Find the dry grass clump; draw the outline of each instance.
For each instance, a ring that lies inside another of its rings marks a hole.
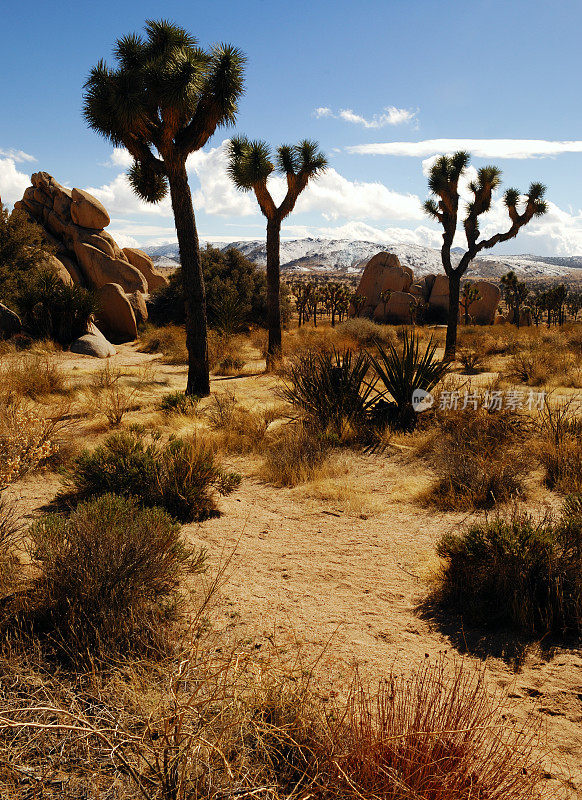
[[[527,635],[579,633],[582,629],[582,496],[571,496],[564,506],[560,517],[556,519],[549,515],[537,520],[532,515],[514,510],[511,515],[474,523],[461,535],[447,534],[440,541],[436,552],[445,561],[436,598],[467,616],[471,622],[496,628],[500,625],[510,625]]]
[[[22,353],[2,359],[0,363],[0,393],[8,398],[27,398],[33,400],[55,394],[65,395],[71,393],[67,378],[53,354],[49,352],[34,352],[30,353]]]
[[[215,451],[211,446],[196,439],[171,438],[166,442],[161,442],[159,436],[148,434],[139,428],[133,427],[128,431],[111,434],[104,442],[92,451],[86,451],[77,458],[68,475],[69,493],[62,499],[81,500],[109,493],[114,493],[136,500],[145,507],[159,506],[182,522],[199,521],[218,514],[216,494],[227,495],[240,484],[240,476],[223,470],[216,461]]]
[[[378,340],[382,343],[390,342],[394,343],[395,337],[394,328],[376,323],[369,319],[361,317],[353,317],[345,320],[338,324],[335,329],[337,337],[346,341],[344,346],[348,344],[355,347],[362,347],[373,346]]]
[[[145,353],[161,353],[164,363],[175,365],[182,365],[188,363],[188,352],[186,346],[186,336],[184,328],[176,325],[169,325],[161,327],[156,327],[148,325],[140,335],[138,351]]]
[[[540,800],[544,776],[534,750],[539,741],[539,726],[531,721],[521,727],[504,716],[499,698],[489,698],[483,675],[459,663],[449,672],[444,661],[425,664],[408,679],[391,674],[375,689],[365,686],[356,674],[346,701],[328,701],[314,689],[311,670],[284,669],[272,659],[257,660],[242,652],[217,660],[201,646],[174,669],[164,691],[158,678],[155,696],[144,702],[143,693],[132,687],[130,678],[116,680],[117,695],[105,684],[90,680],[87,692],[64,691],[49,678],[34,683],[12,674],[10,684],[19,687],[27,700],[11,700],[3,694],[0,718],[0,746],[5,759],[1,776],[4,792],[18,781],[17,765],[39,774],[44,798],[56,797],[62,786],[51,787],[52,754],[58,754],[59,769],[66,765],[79,796],[101,798],[112,784],[121,800],[137,797],[160,800],[223,799],[227,797],[314,798],[321,800],[405,800],[424,797],[433,800]],[[80,790],[91,773],[94,790]]]
[[[479,348],[461,348],[457,354],[457,359],[462,365],[464,374],[470,375],[474,375],[486,370],[487,368],[487,364],[482,353]]]
[[[205,413],[211,427],[215,433],[215,440],[220,448],[231,452],[242,453],[260,452],[265,442],[265,438],[269,424],[280,416],[281,411],[273,406],[258,410],[251,410],[240,404],[233,392],[223,391],[213,395]]]
[[[244,340],[242,336],[233,335],[214,331],[209,331],[208,343],[209,353],[209,365],[212,372],[218,375],[231,376],[239,374],[245,365],[244,346]]]
[[[153,653],[164,650],[165,623],[174,616],[181,581],[185,574],[199,572],[204,568],[204,553],[187,547],[180,533],[180,526],[160,508],[142,509],[134,501],[111,494],[77,506],[69,518],[56,514],[47,515],[33,524],[28,532],[32,564],[37,573],[22,605],[18,598],[13,604],[12,614],[3,620],[5,631],[9,632],[15,623],[27,627],[52,649],[75,665],[111,658],[116,654]]]
[[[108,361],[105,366],[94,374],[91,387],[92,391],[92,408],[105,416],[110,427],[116,427],[120,425],[125,414],[137,407],[135,401],[139,388],[139,379],[136,386],[129,385],[123,372],[118,367],[112,367]]]
[[[0,592],[3,596],[15,587],[19,583],[20,575],[18,553],[22,545],[23,540],[22,527],[18,520],[14,504],[10,502],[0,494]]]
[[[291,487],[322,477],[325,471],[326,461],[330,454],[331,448],[330,442],[324,437],[320,431],[309,425],[300,422],[285,424],[270,440],[263,452],[263,461],[259,474],[262,479],[277,486]]]
[[[564,493],[582,492],[582,415],[579,408],[571,400],[553,404],[551,396],[545,398],[545,403],[537,422],[540,434],[540,441],[537,451],[538,457],[545,470],[545,482],[548,487]]]
[[[173,413],[186,416],[195,415],[200,399],[191,395],[187,395],[182,391],[174,391],[168,393],[163,396],[160,402],[160,406],[161,410],[167,413]]]
[[[481,406],[475,409],[470,405],[465,409],[451,409],[437,415],[438,433],[431,442],[430,462],[438,477],[437,483],[427,496],[429,502],[444,510],[479,508],[489,508],[524,492],[523,480],[531,469],[531,457],[524,445],[531,433],[526,415],[505,408],[493,412]]]
[[[523,729],[506,721],[499,699],[489,697],[483,675],[458,663],[450,674],[441,660],[435,664],[427,662],[408,679],[392,675],[381,682],[377,691],[372,692],[356,677],[343,712],[335,725],[331,724],[328,762],[330,771],[327,797],[403,800],[410,798],[430,798],[434,800],[469,800],[473,798],[492,800],[531,800],[542,796],[543,773],[534,753],[539,729],[531,723]]]

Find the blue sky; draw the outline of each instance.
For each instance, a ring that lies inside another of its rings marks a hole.
[[[439,245],[439,229],[421,214],[420,205],[426,196],[426,171],[435,152],[465,147],[474,151],[473,164],[497,163],[503,170],[504,185],[526,189],[531,180],[542,180],[548,187],[550,214],[506,246],[504,251],[567,255],[582,254],[582,104],[580,100],[582,4],[577,0],[560,0],[553,4],[531,0],[358,0],[267,1],[259,0],[200,2],[58,2],[31,0],[26,4],[3,4],[0,55],[2,114],[0,121],[0,198],[10,204],[20,197],[31,172],[44,169],[66,185],[91,189],[106,205],[112,216],[111,231],[122,243],[154,243],[175,239],[169,206],[144,208],[131,194],[123,177],[127,158],[86,127],[81,115],[83,81],[92,65],[103,56],[109,60],[116,37],[141,29],[146,18],[167,17],[189,29],[204,46],[220,40],[234,43],[247,54],[246,87],[235,131],[278,144],[308,137],[317,139],[330,159],[330,171],[302,195],[295,214],[285,223],[284,236],[334,236]],[[200,233],[203,239],[231,240],[263,237],[265,225],[252,196],[240,194],[230,186],[224,172],[224,143],[233,129],[222,129],[189,164]],[[497,202],[489,216],[487,232],[505,225],[504,211]]]

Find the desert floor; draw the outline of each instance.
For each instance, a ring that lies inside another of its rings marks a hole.
[[[260,649],[275,645],[289,652],[299,648],[307,660],[318,659],[318,669],[341,677],[342,665],[358,664],[361,672],[373,679],[393,669],[404,674],[425,658],[465,659],[486,666],[491,690],[504,689],[508,715],[522,719],[531,713],[542,718],[546,732],[548,785],[582,797],[582,655],[580,650],[544,642],[532,645],[486,637],[483,632],[463,629],[460,620],[437,621],[421,606],[438,565],[434,545],[445,531],[459,528],[471,516],[466,513],[440,513],[427,510],[418,499],[430,480],[430,466],[420,458],[412,459],[402,439],[378,452],[347,451],[339,455],[332,475],[294,488],[277,488],[258,479],[255,456],[224,454],[223,462],[244,475],[241,487],[219,502],[222,516],[184,528],[189,538],[207,547],[212,568],[227,564],[215,621]],[[124,426],[138,421],[147,426],[164,424],[156,405],[163,394],[185,385],[185,367],[164,365],[159,356],[142,354],[135,344],[121,346],[111,363],[128,376],[147,368],[151,384],[124,419]],[[242,403],[252,408],[273,402],[274,378],[261,373],[259,362],[245,365],[247,376],[212,379],[212,390],[234,392]],[[62,483],[58,474],[44,473],[17,482],[9,490],[24,517],[33,517],[52,499]],[[89,358],[59,353],[59,363],[76,384],[82,386],[104,364]],[[77,440],[90,446],[107,429],[98,415],[76,414],[74,400],[71,409]],[[541,509],[558,501],[534,477],[528,505]],[[176,425],[186,431],[190,423],[182,417]]]

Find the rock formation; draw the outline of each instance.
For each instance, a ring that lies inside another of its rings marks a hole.
[[[436,275],[430,274],[415,283],[412,270],[401,265],[396,255],[386,252],[381,252],[372,257],[364,269],[356,294],[366,298],[357,315],[367,317],[379,322],[388,322],[398,324],[410,323],[414,307],[419,304],[423,305],[433,312],[438,312],[445,317],[448,312],[449,302],[449,284],[447,276],[443,274]],[[500,297],[499,287],[489,282],[480,280],[471,283],[479,292],[479,298],[470,305],[469,314],[473,322],[480,324],[494,324]],[[350,304],[349,315],[354,316],[356,312],[354,307]],[[462,310],[459,316],[462,322],[463,316]]]
[[[147,320],[145,295],[168,283],[167,279],[155,270],[153,263],[144,252],[131,248],[121,249],[105,228],[109,225],[110,217],[103,205],[85,190],[65,188],[46,172],[38,172],[31,176],[32,186],[25,190],[22,200],[15,204],[15,208],[25,211],[32,220],[43,227],[48,240],[56,246],[55,256],[47,256],[47,265],[55,271],[64,282],[80,284],[96,291],[100,304],[97,320],[100,328],[109,338],[118,343],[135,339],[138,325]]]

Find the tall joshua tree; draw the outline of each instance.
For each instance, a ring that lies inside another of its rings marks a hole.
[[[327,167],[327,158],[319,151],[317,142],[305,140],[294,146],[284,145],[278,147],[273,164],[269,145],[263,141],[251,141],[244,136],[231,139],[229,157],[229,173],[237,188],[246,191],[253,190],[263,215],[267,218],[267,237],[266,241],[267,263],[267,304],[268,328],[267,368],[271,370],[282,354],[280,304],[280,231],[282,222],[293,210],[300,194],[306,187],[310,179],[322,172]],[[286,176],[287,192],[280,206],[276,205],[267,186],[267,179],[275,170]]]
[[[195,38],[182,28],[165,20],[145,22],[146,37],[130,34],[117,40],[114,51],[118,69],[111,69],[102,60],[93,68],[85,85],[84,116],[89,125],[116,146],[124,146],[135,160],[128,175],[132,187],[139,197],[151,203],[158,203],[165,197],[169,188],[179,246],[186,313],[186,339],[189,358],[189,367],[186,394],[205,396],[210,392],[205,293],[195,218],[186,167],[189,154],[202,148],[218,127],[235,123],[238,99],[242,92],[244,56],[237,48],[224,44],[216,45],[207,51],[200,48]]]
[[[467,249],[457,266],[452,265],[451,252],[459,215],[459,197],[458,184],[469,163],[469,153],[459,151],[451,156],[443,155],[436,160],[430,171],[429,188],[435,197],[427,200],[424,206],[426,212],[441,223],[444,231],[441,255],[444,270],[449,279],[449,303],[445,355],[448,360],[454,360],[456,352],[457,330],[459,312],[460,282],[470,263],[479,252],[515,237],[520,229],[535,217],[545,214],[548,207],[544,201],[545,187],[540,183],[532,183],[524,200],[520,203],[520,192],[515,189],[507,189],[504,196],[504,203],[507,208],[510,224],[507,231],[480,240],[479,217],[490,209],[493,191],[500,185],[501,170],[494,166],[481,167],[477,173],[477,179],[468,185],[473,197],[467,205],[463,222],[467,244]]]

